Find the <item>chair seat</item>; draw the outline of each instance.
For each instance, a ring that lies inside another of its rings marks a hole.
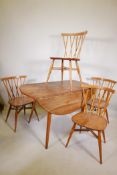
[[[102,99],[99,107],[98,101],[100,100],[96,99],[94,101],[94,106],[97,107],[104,108],[105,104],[105,101],[103,100]],[[89,100],[88,103],[88,105],[91,105],[91,100]]]
[[[68,60],[71,61],[69,60],[74,61],[80,61],[80,58],[76,58],[64,57],[50,57],[50,59],[55,60]]]
[[[101,117],[100,117],[96,114],[90,112],[88,113],[81,112],[77,114],[72,117],[72,121],[78,125],[83,126],[81,127],[86,127],[86,128],[98,131],[101,131],[105,129],[107,125],[107,122],[105,118]]]
[[[31,98],[24,96],[21,97],[16,97],[10,100],[9,99],[9,104],[16,107],[21,106],[32,103],[33,102],[35,101]]]

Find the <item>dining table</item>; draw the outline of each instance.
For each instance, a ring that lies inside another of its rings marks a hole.
[[[49,138],[51,122],[52,115],[55,116],[57,116],[69,114],[77,110],[82,108],[83,100],[83,96],[82,89],[80,81],[72,80],[72,88],[71,90],[70,82],[69,80],[65,80],[63,81],[59,81],[47,82],[37,83],[25,84],[20,87],[21,92],[25,95],[32,98],[36,102],[47,112],[47,121],[46,136],[45,147],[47,150],[49,142]]]

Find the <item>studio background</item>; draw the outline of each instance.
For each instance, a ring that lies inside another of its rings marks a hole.
[[[15,75],[24,74],[28,75],[28,82],[42,82],[46,81],[46,79],[50,63],[49,56],[63,56],[63,45],[61,35],[62,32],[78,32],[88,30],[88,33],[85,40],[81,53],[81,59],[80,63],[81,73],[84,81],[86,81],[88,77],[95,76],[100,76],[112,79],[117,80],[117,0],[50,0],[0,0],[0,77],[11,75]],[[60,80],[60,72],[56,71],[51,77],[50,81]],[[112,100],[112,107],[117,110],[117,95],[115,95]],[[5,97],[2,87],[1,89],[1,93],[4,99]],[[65,79],[70,78],[66,72]],[[74,79],[78,79],[77,78],[76,74],[73,74]]]

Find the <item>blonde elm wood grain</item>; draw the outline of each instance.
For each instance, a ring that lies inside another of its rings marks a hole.
[[[42,106],[42,108],[46,110],[48,114],[47,117],[47,121],[46,138],[45,147],[47,150],[49,141],[49,136],[51,121],[52,114],[61,115],[67,114],[79,109],[82,107],[82,90],[81,85],[79,81],[72,81],[72,92],[71,90],[69,81],[57,81],[55,82],[50,82],[30,84],[24,85],[20,87],[21,92],[26,95],[32,98]]]
[[[107,121],[104,117],[106,113],[107,107],[112,96],[115,92],[113,89],[105,87],[102,87],[94,85],[82,85],[83,93],[83,111],[80,112],[72,116],[73,125],[69,134],[68,141],[67,139],[66,147],[67,147],[72,136],[74,131],[81,131],[82,129],[82,127],[87,129],[83,129],[83,131],[91,131],[91,132],[98,140],[99,150],[100,164],[102,164],[102,149],[101,134],[103,135],[104,141],[105,142],[106,142],[105,138],[105,134],[104,131],[107,125]],[[89,97],[89,90],[91,95],[90,98],[90,106],[88,105]],[[104,105],[102,109],[102,100],[104,99],[104,95],[105,97],[105,101],[103,104]],[[80,125],[80,129],[75,129],[76,125]],[[97,106],[95,106],[95,98],[97,101]],[[98,134],[97,136],[95,133],[96,131]]]
[[[64,50],[64,57],[51,57],[49,58],[53,61],[52,62],[49,69],[47,77],[47,79],[46,81],[48,82],[50,78],[50,76],[53,70],[60,70],[61,72],[61,79],[63,82],[64,75],[64,71],[68,70],[69,72],[70,84],[71,90],[72,88],[72,70],[76,70],[78,74],[80,80],[82,83],[82,79],[80,71],[80,67],[78,62],[80,61],[80,54],[83,43],[87,33],[87,31],[82,31],[84,32],[74,33],[62,33],[61,35],[63,40]],[[60,61],[61,62],[61,66],[55,67],[57,66],[54,66],[56,62],[56,61]],[[65,65],[66,61],[69,61],[69,65],[67,68]],[[73,67],[72,64],[72,63],[75,62],[75,66],[77,67]]]
[[[95,85],[100,87],[104,87],[114,89],[115,85],[116,85],[117,81],[109,79],[102,77],[93,76],[92,78],[91,76],[90,80],[89,78],[90,84]],[[105,102],[106,100],[105,96],[106,98],[106,96],[105,92],[101,101],[100,107],[103,108],[104,108]],[[98,106],[97,102],[98,104],[98,99],[95,99],[94,104],[96,108]],[[108,109],[107,111],[106,109],[106,117],[109,124],[109,122]],[[91,101],[89,99],[88,104],[91,105]]]
[[[11,110],[15,110],[15,123],[14,132],[16,132],[17,125],[17,121],[19,116],[20,111],[23,110],[24,110],[24,115],[26,110],[27,109],[31,109],[31,112],[30,117],[32,117],[33,111],[36,113],[38,120],[39,120],[38,116],[36,112],[36,110],[33,104],[34,104],[34,100],[33,99],[22,94],[20,90],[20,86],[25,84],[25,83],[27,76],[23,75],[18,76],[20,77],[14,76],[4,77],[0,79],[2,81],[8,95],[8,99],[9,107],[7,114],[6,120],[5,121],[7,122],[9,115],[11,111]],[[32,107],[33,105],[33,109]],[[28,106],[29,105],[31,106]]]

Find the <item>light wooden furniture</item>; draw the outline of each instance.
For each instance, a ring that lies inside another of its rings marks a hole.
[[[95,85],[102,87],[105,87],[113,89],[115,85],[117,82],[114,80],[109,79],[101,77],[91,77],[90,80],[90,84]],[[108,111],[106,108],[106,117],[109,124],[109,122]],[[95,104],[94,102],[96,108],[97,104],[97,101],[95,98]],[[101,100],[103,100],[102,107],[103,108],[104,103],[104,99]],[[89,106],[91,102],[89,100],[88,102]]]
[[[80,60],[80,54],[81,50],[85,37],[87,33],[87,31],[83,31],[85,32],[75,33],[63,33],[61,34],[63,38],[64,48],[64,57],[51,57],[49,58],[53,61],[52,62],[50,66],[47,78],[47,83],[50,78],[51,72],[52,74],[52,70],[60,70],[61,72],[61,79],[63,82],[64,71],[68,70],[69,71],[70,83],[71,89],[72,87],[72,70],[76,70],[78,74],[80,81],[82,81],[81,73],[80,72],[80,68],[78,63]],[[54,65],[55,61],[59,61],[61,62],[61,66],[59,67],[55,67]],[[65,62],[69,62],[69,67],[67,67],[65,66]],[[73,67],[73,65],[75,62],[75,67]]]
[[[49,138],[50,128],[51,124],[51,120],[52,114],[61,115],[67,114],[72,112],[76,110],[81,108],[82,104],[82,89],[80,86],[80,82],[76,81],[72,81],[72,92],[69,85],[69,81],[56,81],[58,82],[54,82],[42,83],[32,84],[24,85],[20,87],[22,93],[32,98],[40,104],[47,112],[48,113],[47,117],[47,121],[46,138],[45,146],[46,150],[48,148]]]
[[[83,104],[84,108],[82,112],[75,114],[72,118],[73,123],[74,123],[69,135],[66,145],[66,147],[67,147],[70,140],[74,131],[78,131],[81,129],[76,129],[77,124],[78,125],[87,129],[84,129],[84,131],[90,131],[97,137],[98,141],[99,149],[100,163],[102,163],[102,147],[101,138],[101,134],[103,134],[104,140],[104,142],[106,142],[105,138],[105,134],[104,131],[107,125],[107,121],[104,116],[105,116],[107,105],[108,107],[109,102],[111,97],[114,92],[114,90],[109,88],[93,86],[84,86],[84,85],[82,86],[83,90]],[[88,97],[90,93],[90,98],[91,103],[90,108],[87,103],[89,99]],[[94,105],[95,99],[97,100],[97,105],[95,109],[95,103]],[[102,100],[105,99],[105,103],[103,103],[103,109],[102,106]],[[95,132],[99,133],[98,134],[97,136]]]
[[[23,95],[20,90],[19,87],[25,83],[26,77],[26,76],[22,75],[24,76],[18,76],[20,77],[13,76],[1,78],[1,80],[3,83],[8,95],[9,100],[8,102],[10,106],[9,107],[6,119],[5,121],[7,122],[9,115],[11,110],[15,110],[15,125],[14,132],[16,132],[17,124],[18,117],[21,110],[24,110],[24,115],[26,110],[27,109],[31,109],[31,113],[30,115],[29,122],[30,122],[33,112],[33,110],[36,114],[39,121],[38,115],[35,108],[35,101],[33,99]]]
[[[0,112],[1,114],[4,108],[4,103],[2,97],[0,95]]]

